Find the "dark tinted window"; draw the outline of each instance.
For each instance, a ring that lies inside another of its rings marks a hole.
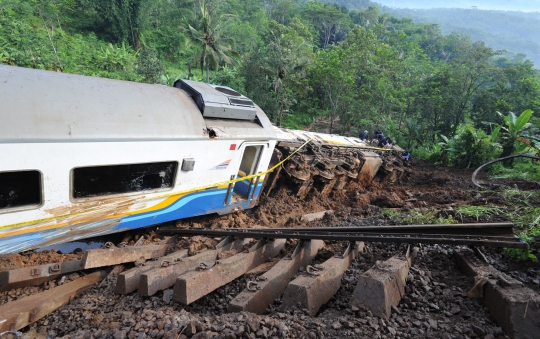
[[[40,205],[42,201],[41,186],[41,175],[40,171],[30,170],[28,171],[6,172],[0,172],[0,209],[4,209],[25,206]]]
[[[178,162],[162,162],[158,163],[133,164],[77,168],[73,169],[73,198],[79,198],[127,193],[162,188],[170,188],[174,185],[174,181],[177,170]]]

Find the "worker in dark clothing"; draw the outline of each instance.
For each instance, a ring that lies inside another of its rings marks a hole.
[[[388,142],[386,138],[384,136],[380,135],[378,137],[378,147],[383,148],[388,144]]]
[[[409,161],[410,155],[411,157],[410,151],[409,153],[406,149],[401,155],[401,156],[404,160]]]
[[[367,140],[369,138],[368,131],[366,130],[362,131],[364,132],[360,132],[359,137],[360,140]]]
[[[379,136],[380,136],[384,138],[384,136],[381,130],[379,129],[375,131],[373,138],[374,140],[376,139],[377,141]]]

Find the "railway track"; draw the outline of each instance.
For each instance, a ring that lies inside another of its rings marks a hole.
[[[500,246],[523,248],[523,244],[514,240],[511,223],[492,224],[424,225],[365,227],[359,233],[358,228],[274,229],[193,230],[162,228],[160,232],[177,234],[160,243],[140,246],[117,246],[110,244],[105,248],[86,251],[81,260],[61,263],[55,263],[0,272],[0,291],[17,291],[54,280],[57,286],[46,291],[0,305],[0,333],[19,330],[40,320],[61,306],[69,303],[77,296],[99,292],[103,285],[112,287],[116,295],[138,295],[143,298],[152,298],[159,292],[164,302],[188,307],[229,284],[244,285],[221,309],[230,313],[243,312],[262,314],[279,298],[281,311],[298,310],[303,314],[314,316],[330,301],[345,283],[351,284],[350,278],[351,266],[355,267],[365,251],[364,241],[414,243],[440,242],[448,244],[473,245]],[[510,337],[526,337],[512,334],[539,330],[536,321],[540,308],[539,297],[514,279],[503,274],[488,264],[476,246],[474,251],[456,250],[454,254],[464,273],[478,277],[470,293],[478,293],[478,289],[488,291],[498,302],[492,304],[493,316]],[[354,289],[348,296],[348,308],[353,312],[369,312],[370,316],[389,320],[396,317],[396,310],[410,289],[407,283],[418,249],[408,247],[407,252],[398,251],[395,255],[355,275]],[[187,250],[173,251],[178,236],[191,236],[195,234],[221,238],[215,247],[190,256]],[[325,246],[323,240],[341,240],[334,243],[333,256],[324,258],[317,256]],[[520,311],[523,316],[524,306],[528,309],[518,324],[512,320]],[[186,333],[205,332],[193,325]],[[294,246],[287,246],[286,239],[299,239]],[[506,316],[496,312],[503,304]],[[70,281],[73,272],[83,277]],[[334,327],[340,329],[344,325],[338,322]],[[125,265],[132,268],[122,271]],[[489,299],[483,303],[489,307]],[[183,324],[184,331],[190,325]],[[345,328],[351,324],[345,321]]]
[[[477,223],[475,224],[466,224],[452,225],[446,224],[422,225],[384,226],[360,227],[331,227],[309,228],[282,228],[260,229],[243,228],[225,229],[202,229],[158,228],[158,232],[162,233],[189,236],[199,235],[212,236],[259,237],[265,237],[279,239],[315,239],[341,241],[362,241],[408,243],[440,244],[518,248],[526,249],[527,245],[513,234],[513,223]]]

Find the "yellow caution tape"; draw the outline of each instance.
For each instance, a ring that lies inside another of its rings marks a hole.
[[[157,199],[180,195],[184,195],[195,192],[217,187],[230,185],[230,184],[255,178],[265,175],[273,171],[280,166],[314,139],[310,138],[287,157],[266,171],[234,179],[214,183],[183,191],[179,191],[141,199],[141,201],[155,200]],[[91,209],[63,214],[35,220],[0,226],[0,230],[44,222],[85,214],[101,210],[105,206],[98,206],[98,207]],[[368,146],[355,146],[358,148],[363,148],[384,151],[391,151],[394,149],[386,149]],[[119,217],[115,215],[111,217]]]
[[[140,201],[153,200],[179,195],[183,195],[211,188],[228,185],[232,183],[248,180],[265,175],[273,171],[289,159],[311,141],[313,137],[303,144],[283,160],[269,169],[263,172],[230,180],[223,181],[183,191],[179,191],[141,199]],[[0,226],[0,230],[5,229],[49,221],[93,212],[97,211],[103,208],[103,206],[99,206],[99,207],[92,209],[58,215],[35,220]]]

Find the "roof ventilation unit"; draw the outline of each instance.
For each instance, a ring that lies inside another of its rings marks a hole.
[[[253,101],[234,90],[225,86],[221,86],[181,79],[175,82],[174,86],[183,90],[189,94],[194,100],[205,118],[237,119],[242,120],[254,120],[256,117],[256,109]]]

